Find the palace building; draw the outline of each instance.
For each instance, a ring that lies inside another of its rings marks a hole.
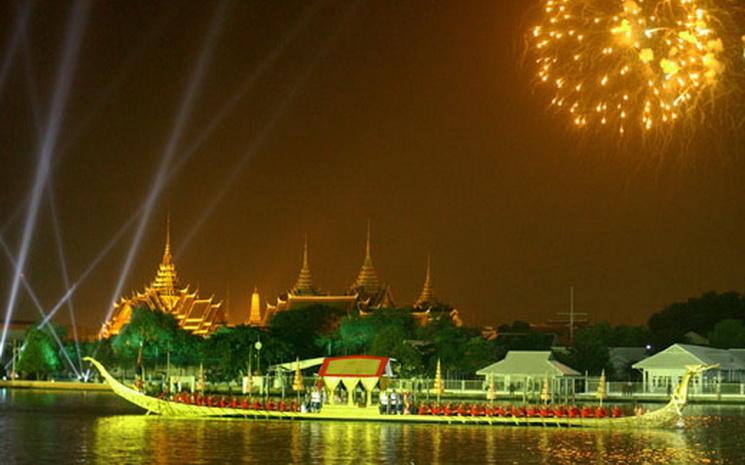
[[[214,302],[213,297],[201,298],[198,290],[190,291],[189,286],[181,287],[171,253],[170,244],[170,228],[167,228],[165,249],[155,277],[151,284],[141,292],[137,292],[128,298],[122,297],[116,304],[110,320],[103,325],[98,335],[103,339],[117,334],[130,321],[134,308],[143,307],[173,314],[180,327],[196,335],[207,336],[226,323],[226,316],[222,307],[222,302]]]
[[[369,224],[368,227],[365,254],[361,268],[355,280],[346,291],[338,293],[324,293],[314,285],[309,263],[307,237],[304,244],[301,268],[294,286],[288,291],[278,296],[274,304],[267,304],[264,314],[260,316],[258,293],[255,289],[252,295],[250,315],[247,324],[258,326],[267,326],[272,316],[277,313],[314,305],[323,305],[341,309],[350,313],[357,312],[363,316],[382,308],[391,308],[396,306],[390,286],[381,281],[373,264],[371,249],[371,238]],[[413,315],[420,324],[425,324],[433,318],[443,314],[434,297],[431,281],[429,259],[424,284],[419,297],[411,309]],[[448,315],[457,326],[462,324],[456,309],[448,309]]]

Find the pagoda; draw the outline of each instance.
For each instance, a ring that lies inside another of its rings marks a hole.
[[[301,268],[294,286],[287,292],[278,296],[275,304],[268,304],[260,325],[264,326],[268,325],[269,321],[274,314],[282,311],[286,311],[314,305],[321,305],[339,308],[349,311],[355,308],[359,297],[355,294],[347,294],[337,295],[325,294],[317,289],[313,283],[312,274],[309,265],[307,235],[304,244],[302,262]]]
[[[356,295],[358,302],[358,310],[363,311],[378,309],[384,307],[396,307],[391,290],[388,285],[381,283],[373,264],[371,253],[371,242],[370,223],[368,222],[367,232],[366,249],[364,260],[358,275],[356,279],[347,292],[348,295]]]
[[[390,287],[381,281],[373,264],[370,227],[368,222],[365,252],[362,265],[355,280],[346,291],[334,294],[321,292],[314,284],[309,264],[307,237],[304,244],[301,268],[294,285],[289,291],[277,297],[276,304],[268,304],[260,324],[255,324],[256,318],[249,318],[249,324],[260,326],[267,326],[272,316],[277,313],[313,305],[323,305],[343,309],[350,313],[357,312],[362,316],[368,315],[379,309],[397,307]],[[451,306],[436,300],[431,279],[431,263],[428,259],[424,283],[418,298],[414,304],[409,306],[412,315],[420,325],[424,325],[435,319],[443,317],[450,318],[457,327],[462,325],[458,311]],[[258,314],[258,310],[254,313],[252,302],[251,315]]]
[[[412,308],[412,314],[421,326],[428,323],[433,319],[447,313],[455,326],[462,326],[462,320],[460,319],[458,310],[443,304],[436,300],[431,280],[431,261],[429,255],[428,257],[425,278],[422,289],[418,298]]]
[[[174,315],[180,327],[196,335],[207,336],[226,323],[226,318],[222,306],[222,302],[214,302],[213,297],[201,298],[198,290],[191,292],[188,285],[181,287],[171,253],[170,238],[170,226],[167,226],[165,249],[155,277],[149,286],[145,287],[144,291],[135,293],[129,298],[121,297],[116,304],[111,317],[102,327],[99,333],[100,338],[107,338],[119,333],[130,320],[134,309],[140,307],[144,307],[154,311],[160,311]]]

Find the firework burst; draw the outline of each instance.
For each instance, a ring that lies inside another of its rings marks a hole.
[[[711,104],[727,93],[728,74],[732,73],[737,59],[742,59],[743,39],[731,29],[732,19],[727,9],[716,5],[714,0],[544,0],[541,22],[529,32],[529,45],[535,56],[538,84],[553,89],[552,107],[569,115],[573,124],[578,127],[606,128],[622,136],[630,131],[669,131],[671,127],[695,120],[716,106]]]

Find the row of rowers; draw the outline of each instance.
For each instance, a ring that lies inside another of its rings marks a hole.
[[[425,402],[418,405],[401,402],[398,407],[391,404],[381,405],[380,414],[390,414],[473,417],[538,418],[604,418],[608,417],[617,418],[634,414],[639,414],[639,412],[628,412],[615,405],[609,409],[600,406],[584,405],[586,406],[544,405],[537,406],[529,405],[494,405],[488,402],[454,403]],[[276,399],[270,398],[265,401],[250,398],[246,396],[205,396],[195,393],[182,392],[175,395],[170,399],[174,402],[199,406],[264,411],[293,412],[320,411],[293,400],[288,403],[283,399]],[[165,392],[161,397],[165,397]]]

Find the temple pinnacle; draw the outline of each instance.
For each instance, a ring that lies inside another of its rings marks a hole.
[[[167,218],[166,239],[165,244],[165,248],[162,260],[162,264],[167,265],[172,264],[172,257],[170,245],[170,213],[168,213]]]
[[[366,260],[370,260],[371,262],[371,228],[370,221],[368,218],[367,225],[367,229],[366,250]]]
[[[376,294],[380,289],[381,285],[373,264],[371,254],[371,240],[370,223],[368,219],[366,247],[365,257],[361,269],[352,287],[354,289],[364,294]]]
[[[419,308],[423,308],[427,306],[431,306],[434,299],[434,295],[431,282],[431,260],[428,254],[427,266],[424,284],[419,297],[415,303],[415,307]]]
[[[315,290],[312,283],[312,275],[309,266],[308,253],[307,234],[305,238],[303,253],[303,259],[302,266],[295,285],[291,291],[295,294],[315,294]]]

